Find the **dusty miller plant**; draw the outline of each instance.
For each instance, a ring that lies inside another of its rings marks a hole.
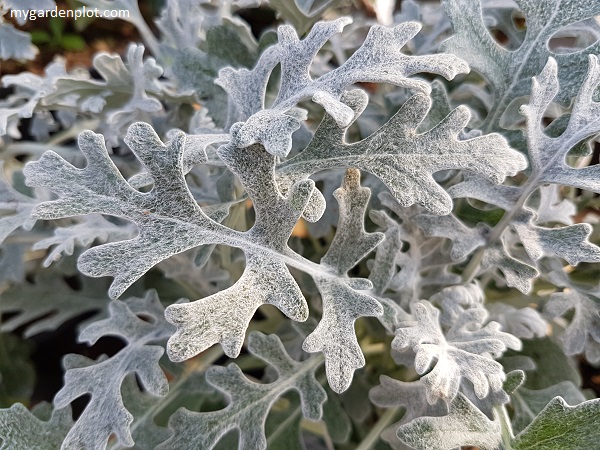
[[[152,32],[135,0],[82,0],[88,7],[127,9],[144,42],[131,44],[124,55],[100,53],[93,60],[94,77],[86,68],[68,69],[59,57],[41,74],[4,75],[0,112],[3,176],[0,186],[0,314],[0,449],[265,449],[337,448],[454,449],[471,445],[483,450],[592,449],[600,437],[600,403],[582,384],[575,362],[600,365],[600,248],[593,243],[600,172],[593,162],[595,139],[600,133],[600,2],[569,0],[444,0],[441,5],[405,0],[392,12],[374,1],[375,19],[348,2],[167,0]],[[122,346],[96,359],[73,353],[63,356],[64,383],[49,405],[35,400],[27,340],[48,339],[65,323],[77,326],[77,340],[92,347],[106,335],[121,338]],[[26,34],[0,18],[0,57],[27,59],[36,54]],[[275,11],[277,23],[257,37],[243,18],[256,8]],[[49,8],[53,1],[2,1],[0,10]]]

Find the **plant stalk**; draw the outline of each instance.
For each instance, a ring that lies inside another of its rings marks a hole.
[[[387,410],[379,419],[367,435],[360,444],[355,450],[371,450],[380,438],[380,435],[383,431],[386,428],[395,420],[397,419],[402,408],[396,407]]]

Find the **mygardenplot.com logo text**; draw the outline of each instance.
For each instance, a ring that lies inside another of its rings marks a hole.
[[[56,7],[53,9],[41,9],[37,10],[33,9],[11,9],[10,14],[11,18],[33,21],[39,18],[57,17],[64,18],[71,18],[75,20],[82,18],[102,18],[111,19],[122,18],[120,19],[128,18],[130,14],[130,10],[109,9],[89,8],[84,6],[80,9],[59,9]]]

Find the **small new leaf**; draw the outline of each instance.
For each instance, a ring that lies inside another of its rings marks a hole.
[[[421,379],[427,387],[427,399],[432,404],[439,398],[450,401],[456,397],[462,377],[473,383],[475,393],[480,399],[488,395],[490,387],[494,392],[501,390],[505,376],[502,366],[492,358],[499,357],[507,348],[520,349],[521,345],[520,340],[499,330],[499,324],[492,322],[482,326],[488,316],[484,308],[471,308],[464,311],[444,334],[439,322],[439,310],[426,301],[422,301],[413,305],[414,322],[405,322],[398,328],[392,346],[399,350],[410,347],[415,351],[415,367],[418,374],[425,374]]]

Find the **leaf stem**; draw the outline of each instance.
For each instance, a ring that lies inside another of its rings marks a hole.
[[[398,416],[400,412],[403,408],[399,407],[395,407],[387,410],[379,419],[372,428],[371,430],[355,450],[371,450],[380,438],[381,432],[391,424]]]
[[[503,450],[512,450],[511,444],[514,438],[514,436],[508,415],[506,409],[504,405],[498,405],[494,407],[494,410],[499,419],[501,427],[501,435]]]
[[[70,128],[56,134],[45,144],[46,148],[56,146],[75,138],[83,131],[90,129],[96,129],[100,123],[100,121],[96,119],[91,120],[83,121],[76,125]]]
[[[516,214],[521,211],[530,195],[538,186],[537,179],[530,180],[525,183],[525,188],[515,204],[510,211],[506,211],[502,218],[491,231],[485,246],[478,249],[467,265],[462,275],[464,282],[468,283],[472,281],[476,274],[483,257],[485,250],[497,242],[506,228],[510,223]]]

